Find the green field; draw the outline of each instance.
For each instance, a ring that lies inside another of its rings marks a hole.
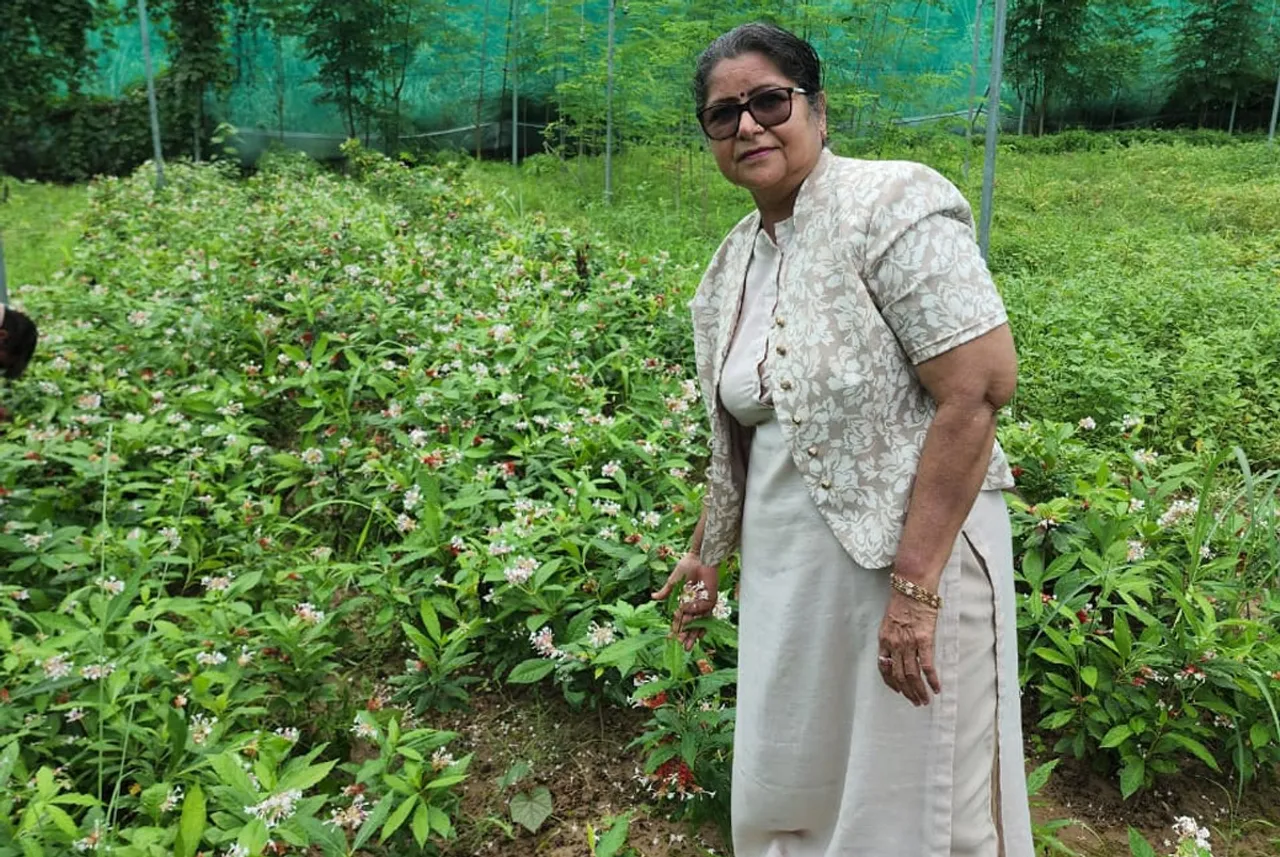
[[[330,855],[587,853],[587,825],[614,835],[597,855],[701,855],[727,811],[736,654],[734,621],[715,621],[691,656],[664,637],[671,606],[648,600],[697,520],[706,447],[685,308],[707,256],[751,201],[721,181],[703,153],[626,152],[613,205],[600,204],[601,164],[533,158],[521,168],[464,164],[409,169],[356,150],[343,175],[277,156],[253,176],[175,164],[160,195],[143,175],[66,189],[14,184],[0,211],[15,301],[40,321],[43,343],[27,377],[2,393],[13,422],[0,427],[0,641],[0,857],[110,844],[117,855],[260,854],[270,839]],[[1271,854],[1280,743],[1280,543],[1276,530],[1280,424],[1280,154],[1253,140],[1067,136],[1008,142],[1001,153],[991,262],[1020,348],[1021,387],[1000,428],[1020,481],[1014,510],[1028,747],[1037,764],[1064,760],[1044,792],[1040,835],[1095,854],[1122,853],[1130,824],[1159,844],[1177,814],[1210,826],[1216,854]],[[931,137],[858,154],[929,162],[978,199],[980,159],[963,176],[963,142]],[[610,790],[582,788],[584,759]],[[1090,826],[1054,830],[1053,817],[1078,814]],[[659,827],[667,816],[710,827]],[[1227,795],[1221,813],[1201,794]]]

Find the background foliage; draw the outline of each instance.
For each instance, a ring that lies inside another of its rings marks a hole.
[[[608,0],[442,3],[437,0],[151,0],[150,15],[165,97],[161,112],[167,153],[203,158],[219,122],[241,128],[240,154],[253,161],[272,139],[335,159],[341,139],[353,138],[392,154],[451,148],[504,156],[515,133],[521,152],[596,153],[605,147]],[[833,127],[853,136],[875,136],[901,120],[943,113],[962,126],[971,88],[985,82],[992,3],[985,3],[974,69],[975,4],[966,0],[730,0],[631,0],[617,5],[614,112],[618,141],[686,147],[699,141],[687,85],[694,57],[715,35],[746,19],[772,19],[812,39],[826,58]],[[1280,6],[1273,0],[1011,0],[1006,118],[1029,132],[1149,124],[1245,129],[1265,127],[1280,63]],[[61,181],[127,171],[150,156],[145,118],[137,109],[139,34],[133,0],[21,0],[7,16],[0,38],[0,171]],[[521,126],[512,131],[513,105]]]

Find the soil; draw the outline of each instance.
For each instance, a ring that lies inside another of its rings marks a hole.
[[[457,820],[458,837],[445,851],[446,857],[590,857],[586,831],[588,823],[602,833],[608,818],[630,811],[632,819],[628,843],[638,857],[704,857],[731,853],[712,824],[696,827],[664,817],[665,806],[654,802],[635,778],[642,761],[639,751],[627,747],[642,731],[648,712],[624,710],[578,711],[559,698],[539,691],[508,688],[481,689],[472,695],[470,710],[433,718],[435,727],[458,732],[460,737],[450,749],[455,754],[474,753]],[[1093,772],[1085,764],[1063,759],[1040,796],[1033,799],[1033,818],[1039,823],[1070,818],[1074,820],[1056,833],[1063,844],[1082,857],[1129,857],[1128,827],[1139,829],[1160,855],[1171,853],[1175,818],[1188,814],[1210,829],[1215,857],[1261,857],[1280,854],[1280,785],[1252,785],[1238,804],[1226,781],[1209,770],[1190,770],[1161,782],[1151,791],[1124,802],[1113,779]],[[508,804],[512,794],[545,785],[553,796],[553,813],[535,834],[512,823]],[[499,780],[519,760],[530,765],[530,773],[510,789],[500,789]],[[1030,757],[1028,771],[1044,760]]]

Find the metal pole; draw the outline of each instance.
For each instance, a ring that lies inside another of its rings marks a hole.
[[[987,121],[983,187],[979,231],[979,243],[984,259],[988,258],[996,168],[997,143],[1001,118],[1000,103],[1007,17],[1007,0],[996,0],[992,61]]]
[[[608,13],[607,74],[606,101],[606,136],[605,181],[604,197],[606,204],[611,202],[612,196],[613,121],[614,71],[615,30],[615,20],[616,0],[609,0]]]
[[[977,85],[978,67],[980,60],[980,46],[982,30],[983,10],[983,0],[976,0],[972,52],[969,95],[967,104],[968,114],[965,137],[966,147],[962,170],[963,179],[968,180],[971,160],[973,128],[975,109],[975,102],[977,98]]]
[[[3,236],[0,234],[0,304],[7,306],[9,302],[7,283],[7,277],[4,250]]]
[[[1273,100],[1273,109],[1270,123],[1269,136],[1268,140],[1269,146],[1274,146],[1275,142],[1277,127],[1277,121],[1280,116],[1280,76],[1278,76],[1275,96]]]
[[[520,8],[519,0],[513,0],[512,49],[511,65],[512,69],[512,127],[511,160],[513,166],[518,165],[519,119],[518,114],[518,60],[520,48],[519,38]]]
[[[149,21],[147,11],[146,0],[137,0],[141,37],[141,43],[146,77],[153,147],[153,156],[156,172],[156,186],[157,190],[163,187],[165,182],[160,128],[153,68],[150,50],[149,31]]]

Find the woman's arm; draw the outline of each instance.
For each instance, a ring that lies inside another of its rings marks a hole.
[[[910,499],[905,523],[893,571],[932,592],[937,592],[943,570],[980,489],[990,461],[995,436],[997,413],[1011,398],[1016,387],[1017,360],[1010,328],[1006,324],[915,367],[922,384],[937,403],[937,413],[926,436]]]

